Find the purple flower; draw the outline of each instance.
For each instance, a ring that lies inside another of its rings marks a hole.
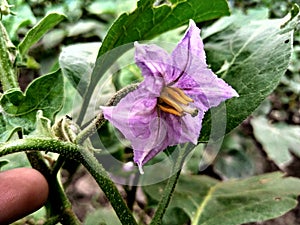
[[[216,76],[207,66],[203,43],[200,37],[200,29],[195,25],[194,21],[190,20],[189,28],[182,39],[173,51],[171,55],[161,48],[155,45],[142,45],[136,42],[135,45],[136,50],[135,55],[136,64],[140,67],[144,79],[136,90],[129,93],[115,107],[102,107],[104,116],[108,120],[130,141],[134,152],[134,160],[138,165],[141,172],[143,174],[142,166],[160,152],[168,147],[182,143],[191,142],[196,144],[200,133],[202,120],[205,112],[210,108],[219,105],[221,102],[238,95],[236,91],[221,79]]]

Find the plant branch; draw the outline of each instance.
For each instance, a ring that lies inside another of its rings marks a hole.
[[[103,115],[102,110],[91,123],[84,129],[78,134],[75,140],[75,143],[78,144],[82,144],[86,139],[97,131],[105,122],[106,121]]]
[[[79,148],[77,145],[67,142],[60,141],[56,139],[44,138],[27,138],[25,139],[20,139],[6,142],[0,145],[0,157],[6,155],[19,152],[43,151],[48,152],[53,152],[61,154],[68,158],[77,159],[81,156],[79,152]]]

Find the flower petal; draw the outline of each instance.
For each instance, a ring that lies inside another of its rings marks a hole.
[[[171,114],[165,113],[162,114],[162,118],[165,118],[166,123],[169,125],[168,134],[169,138],[169,144],[170,146],[188,142],[191,142],[196,145],[200,134],[202,120],[204,115],[204,111],[199,111],[198,115],[194,117],[193,117],[189,114],[187,114],[182,117],[175,116]]]
[[[101,107],[105,118],[111,122],[131,143],[134,153],[134,161],[141,167],[143,165],[158,153],[166,148],[170,143],[168,140],[168,133],[169,125],[158,116],[156,106],[157,102],[157,98],[153,98],[149,97],[149,93],[142,88],[139,88],[125,96],[116,106],[110,107]]]
[[[144,81],[139,85],[139,89],[143,89],[146,92],[148,92],[150,98],[151,97],[159,97],[162,90],[165,84],[163,77],[146,76],[144,79]]]
[[[161,77],[165,74],[167,67],[166,65],[171,62],[171,58],[169,54],[163,49],[154,44],[146,45],[140,44],[137,42],[134,43],[136,49],[135,52],[135,59],[136,63],[142,71],[142,75],[146,78],[148,76]]]
[[[147,126],[153,117],[154,119],[157,114],[156,109],[156,105],[157,101],[156,98],[149,98],[149,93],[144,91],[142,89],[138,89],[127,94],[116,106],[107,107],[101,106],[105,119],[109,120],[116,128],[120,130],[125,137],[129,140],[134,142],[138,138],[147,138],[151,132]]]
[[[199,68],[195,71],[194,71],[197,76],[195,74],[193,77],[186,75],[182,76],[178,81],[175,86],[181,88],[189,96],[194,99],[196,107],[202,110],[207,111],[210,107],[214,107],[220,104],[221,102],[233,97],[239,97],[238,93],[229,85],[222,79],[217,77],[210,69],[203,69]]]
[[[189,27],[186,32],[182,40],[181,40],[173,51],[171,56],[173,61],[172,64],[173,68],[173,72],[167,73],[165,80],[169,83],[173,82],[178,79],[178,77],[188,70],[193,71],[196,67],[205,68],[207,67],[206,62],[206,58],[203,44],[202,40],[200,36],[200,29],[198,28],[193,20],[190,20]]]
[[[169,125],[163,120],[159,117],[154,117],[156,118],[152,118],[148,125],[149,131],[150,131],[150,135],[146,139],[142,139],[136,140],[132,142],[132,146],[134,150],[134,162],[137,163],[141,172],[141,167],[147,162],[160,152],[162,151],[170,145],[170,141],[168,138],[169,129]]]

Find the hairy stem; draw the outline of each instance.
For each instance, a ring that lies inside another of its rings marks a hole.
[[[75,143],[80,144],[82,144],[86,139],[97,131],[104,123],[106,121],[103,116],[102,112],[101,111],[92,122],[84,129],[78,134],[75,140]]]

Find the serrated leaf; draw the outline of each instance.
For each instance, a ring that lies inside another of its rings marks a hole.
[[[207,60],[214,71],[219,71],[219,75],[239,93],[240,97],[231,99],[226,102],[226,112],[227,118],[222,117],[227,123],[226,132],[230,131],[238,125],[256,109],[260,104],[277,86],[288,67],[292,49],[292,31],[282,34],[280,28],[284,20],[256,20],[252,17],[239,15],[230,19],[230,25],[226,25],[226,28],[213,34],[205,39],[205,48],[207,55]],[[203,124],[201,140],[208,140],[210,131],[210,125],[211,120],[207,114]],[[215,110],[216,118],[219,113],[224,113],[223,109],[217,108]],[[248,21],[247,25],[240,25],[240,21]],[[228,18],[223,19],[228,21]]]
[[[24,94],[19,90],[11,90],[2,95],[0,102],[3,109],[5,118],[11,126],[16,127],[21,126],[24,130],[25,134],[31,131],[35,128],[36,116],[37,110],[43,110],[44,116],[53,121],[55,114],[61,109],[63,102],[64,95],[63,78],[60,70],[40,77],[36,79],[29,85]]]
[[[300,158],[300,148],[299,150],[300,142],[300,128],[299,126],[284,124],[286,123],[281,123],[273,124],[269,123],[267,119],[263,117],[259,117],[251,120],[251,123],[253,127],[254,131],[255,138],[261,143],[265,152],[267,153],[268,157],[276,163],[282,169],[291,162],[293,158],[290,152],[291,151]]]
[[[277,217],[282,215],[293,208],[297,205],[297,197],[300,193],[300,180],[295,178],[283,178],[283,174],[279,173],[272,173],[241,180],[234,180],[225,182],[221,182],[205,176],[194,176],[182,175],[179,180],[169,206],[168,210],[179,208],[185,212],[191,220],[191,225],[238,225],[244,223],[261,221]],[[158,193],[162,193],[165,183],[158,184],[144,187],[144,192],[157,201],[161,198]]]
[[[70,46],[64,48],[61,53],[59,59],[59,63],[63,73],[68,79],[76,90],[83,96],[87,89],[88,85],[90,81],[90,77],[95,63],[98,51],[101,45],[100,41],[94,43],[90,43],[70,45]]]
[[[21,55],[24,56],[28,51],[31,46],[40,40],[43,35],[52,28],[64,19],[67,18],[62,14],[53,12],[48,14],[31,29],[28,32],[22,41],[18,46]]]

